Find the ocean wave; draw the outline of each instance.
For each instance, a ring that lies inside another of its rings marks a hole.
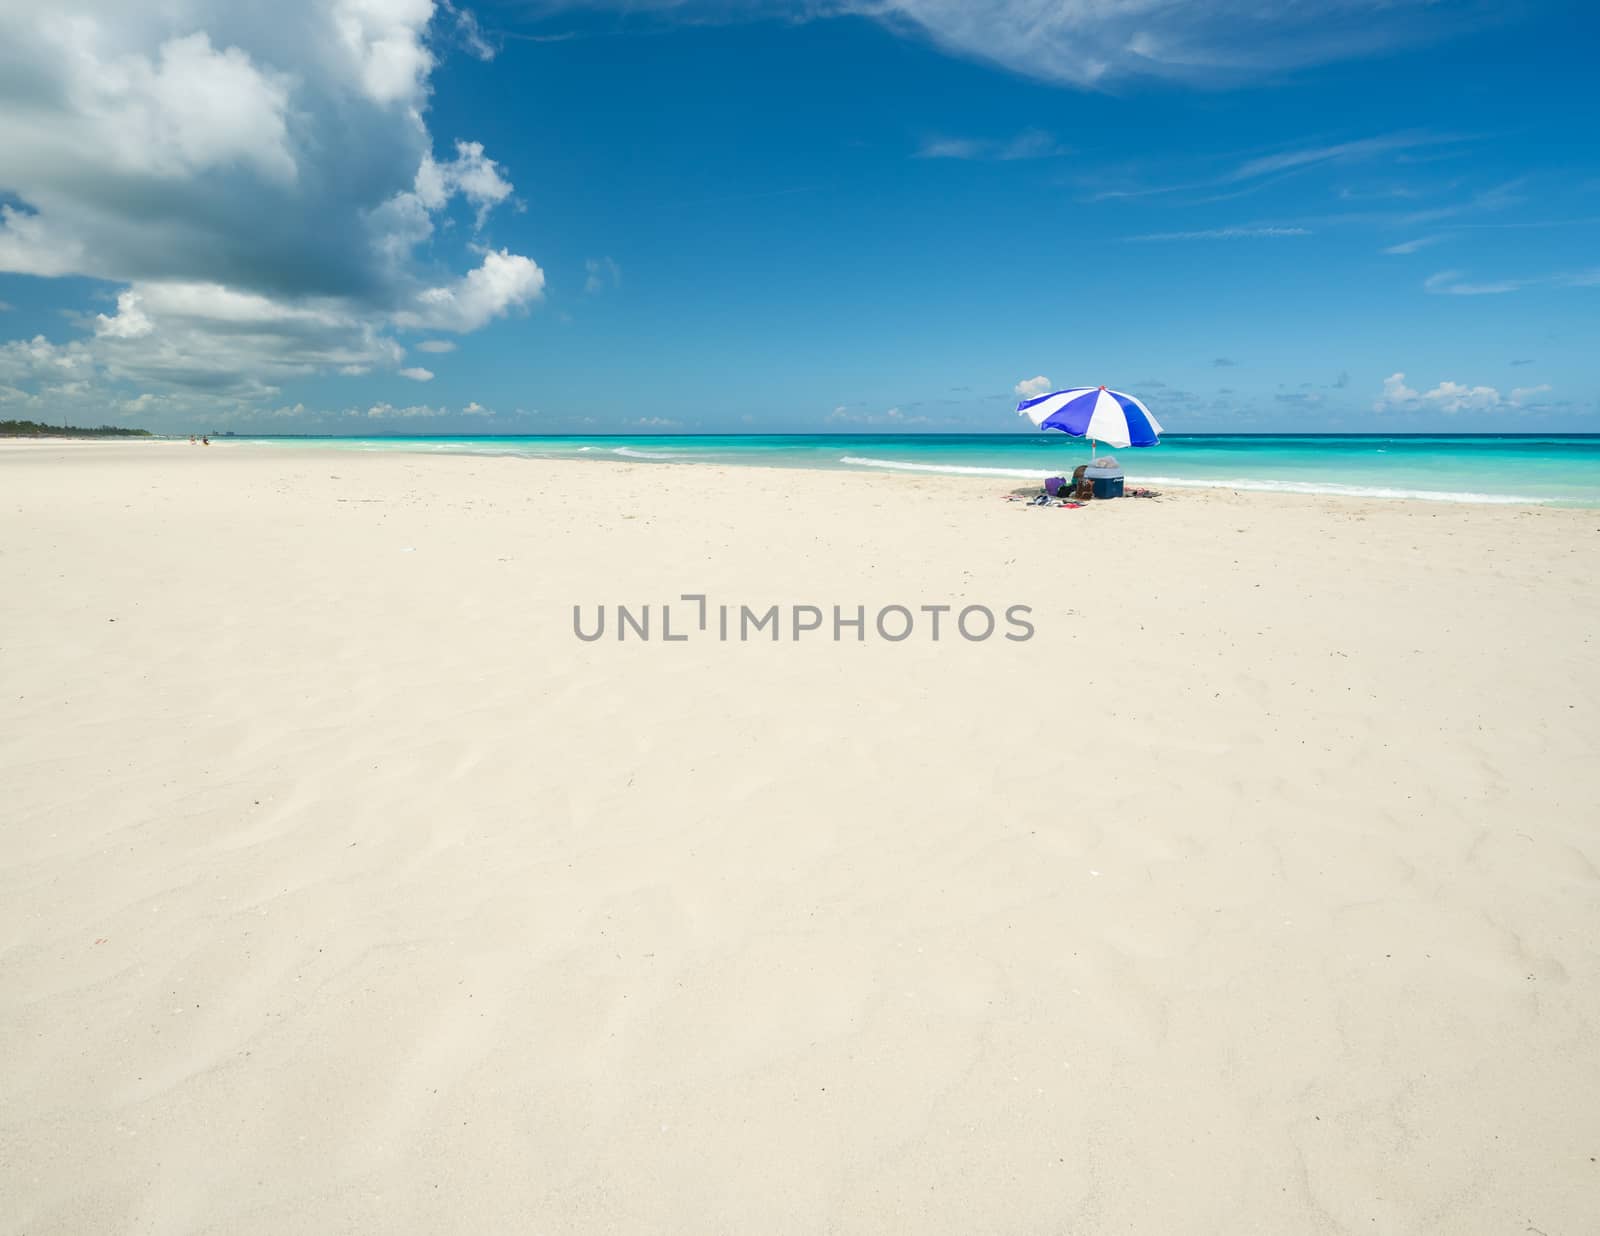
[[[628,447],[617,447],[611,449],[611,453],[622,457],[655,460],[666,460],[682,458],[680,454],[672,452],[655,452],[640,450]]]

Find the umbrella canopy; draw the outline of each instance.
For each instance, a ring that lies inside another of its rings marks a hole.
[[[1058,429],[1071,435],[1105,442],[1114,448],[1159,446],[1160,424],[1139,399],[1101,386],[1063,390],[1020,402],[1016,411],[1031,418],[1040,429]]]

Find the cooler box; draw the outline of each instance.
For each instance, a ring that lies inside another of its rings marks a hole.
[[[1123,496],[1124,486],[1124,472],[1117,464],[1108,462],[1093,464],[1086,468],[1084,475],[1092,484],[1094,499],[1117,498]]]

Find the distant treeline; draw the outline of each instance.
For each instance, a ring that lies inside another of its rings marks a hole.
[[[59,437],[111,437],[152,436],[149,430],[103,425],[95,428],[52,425],[23,420],[0,420],[0,436]]]

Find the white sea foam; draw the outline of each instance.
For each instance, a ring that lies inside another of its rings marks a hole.
[[[657,460],[664,460],[680,458],[681,456],[672,452],[655,452],[639,450],[627,447],[612,448],[612,454],[630,458]]]
[[[1519,505],[1544,505],[1552,500],[1547,498],[1457,491],[1436,491],[1376,486],[1347,485],[1331,482],[1316,482],[1238,479],[1212,480],[1140,474],[1135,480],[1140,484],[1160,484],[1183,488],[1221,489],[1317,495],[1411,499],[1465,503]],[[1039,469],[1015,469],[949,464],[933,464],[845,455],[840,463],[872,468],[952,475],[988,476],[1025,479],[1039,479]]]

